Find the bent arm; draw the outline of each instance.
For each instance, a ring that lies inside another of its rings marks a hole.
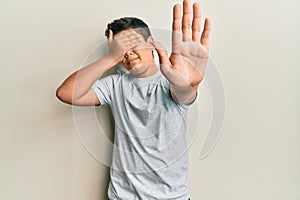
[[[109,48],[109,53],[97,61],[75,72],[68,77],[61,85],[56,92],[56,96],[62,101],[69,104],[76,105],[99,105],[101,104],[92,88],[92,86],[95,82],[98,79],[107,71],[121,61],[123,57],[126,52],[139,44],[142,40],[142,36],[137,33],[133,30],[130,30],[126,32],[122,32],[114,36],[112,30],[109,30],[108,44]]]
[[[105,56],[93,63],[73,73],[60,85],[56,91],[56,95],[58,99],[65,103],[73,105],[80,105],[84,106],[95,105],[100,105],[101,103],[92,89],[92,86],[96,80],[100,78],[103,74],[117,64],[117,61],[108,56]]]

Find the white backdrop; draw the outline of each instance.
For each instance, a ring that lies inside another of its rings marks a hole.
[[[78,138],[72,115],[72,107],[59,102],[55,97],[55,90],[70,73],[77,70],[90,51],[104,39],[105,25],[113,19],[124,16],[138,16],[145,20],[151,27],[167,29],[171,28],[172,5],[181,1],[163,1],[159,0],[145,1],[132,0],[122,1],[102,1],[66,0],[62,1],[44,0],[1,0],[0,5],[0,53],[1,78],[0,133],[0,199],[13,200],[21,199],[26,200],[94,200],[105,199],[108,179],[108,168],[89,154]],[[226,118],[221,138],[212,153],[203,160],[199,159],[200,146],[208,126],[212,111],[210,97],[204,84],[200,89],[201,93],[198,101],[200,116],[198,137],[190,148],[190,171],[191,199],[222,200],[284,200],[300,200],[300,92],[299,88],[300,62],[299,54],[300,50],[300,17],[297,10],[300,5],[297,0],[227,0],[204,0],[200,2],[205,16],[210,16],[213,22],[210,55],[221,74],[226,94]],[[112,132],[112,120],[108,109],[103,109],[99,117],[106,125],[105,130]]]

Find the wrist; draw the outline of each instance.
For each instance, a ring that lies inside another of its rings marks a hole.
[[[111,68],[116,65],[120,62],[118,58],[115,56],[108,54],[103,58],[107,61],[108,64],[109,62],[108,68]]]
[[[171,86],[171,92],[172,96],[177,102],[182,103],[189,103],[193,101],[197,95],[197,87],[180,87],[172,85]]]

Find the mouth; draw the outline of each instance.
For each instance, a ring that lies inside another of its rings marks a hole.
[[[139,57],[134,58],[130,59],[127,61],[127,65],[131,65],[136,63],[138,61]]]

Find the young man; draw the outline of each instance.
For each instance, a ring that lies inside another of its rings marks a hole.
[[[200,8],[198,3],[191,4],[190,0],[183,0],[183,16],[181,16],[181,5],[175,4],[173,12],[172,52],[170,56],[161,44],[153,39],[147,25],[140,19],[128,17],[115,20],[107,26],[106,35],[108,39],[109,53],[99,60],[75,72],[68,77],[57,90],[57,97],[63,102],[74,105],[107,105],[111,107],[115,122],[115,137],[112,163],[111,168],[111,179],[108,194],[111,200],[121,199],[128,200],[143,199],[141,200],[156,199],[188,200],[190,196],[188,184],[188,156],[185,138],[186,128],[186,119],[189,106],[196,99],[198,86],[202,81],[208,57],[208,46],[210,31],[210,20],[206,19],[204,23],[204,30],[200,32],[201,22],[201,15]],[[131,73],[119,73],[99,79],[103,74],[120,62]],[[153,55],[155,49],[158,53],[160,61],[160,66],[156,65]]]

